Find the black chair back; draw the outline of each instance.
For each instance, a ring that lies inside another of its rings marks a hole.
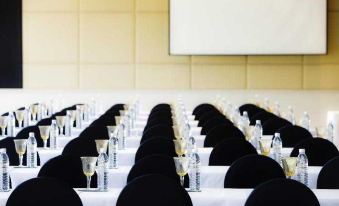
[[[280,129],[276,132],[280,133],[283,146],[284,147],[294,147],[299,143],[304,140],[313,138],[312,134],[307,130],[306,129],[299,126],[295,126],[287,126]]]
[[[201,127],[207,122],[211,119],[215,118],[213,117],[217,117],[219,116],[224,117],[223,113],[222,115],[218,110],[211,110],[211,111],[204,113],[199,119],[198,126]]]
[[[162,138],[156,137],[148,140],[141,144],[138,149],[135,156],[135,162],[137,162],[142,159],[148,156],[157,154],[161,154],[166,155],[172,157],[176,156],[173,140],[171,140],[166,138]]]
[[[250,125],[254,126],[255,125],[257,120],[260,120],[262,125],[265,124],[266,121],[268,121],[273,118],[280,118],[278,117],[272,113],[265,111],[262,112],[260,112],[256,114],[250,118]]]
[[[109,139],[108,131],[106,126],[90,126],[88,127],[80,133],[79,138],[85,138],[94,140],[99,139]]]
[[[317,189],[339,189],[339,180],[338,176],[339,172],[339,157],[335,157],[326,163],[322,168],[318,176],[317,183]]]
[[[40,120],[37,124],[37,126],[50,126],[52,123],[52,118],[47,118]]]
[[[195,109],[194,109],[192,114],[195,115],[195,120],[197,120],[206,112],[212,110],[216,110],[216,109],[213,105],[208,103],[203,103],[205,104],[201,104],[195,107]]]
[[[175,137],[174,130],[173,132],[173,127],[165,124],[160,124],[149,128],[146,130],[144,130],[141,140],[141,143],[153,137],[158,136],[163,136],[168,137],[174,139]]]
[[[273,135],[280,129],[287,126],[292,126],[292,123],[282,118],[273,118],[269,120],[268,120],[262,125],[263,131],[263,135]]]
[[[215,127],[219,125],[233,125],[233,123],[224,116],[217,116],[209,120],[203,125],[202,124],[201,134],[203,135],[207,135],[207,133],[213,129]]]
[[[243,133],[236,127],[232,125],[219,125],[215,127],[206,135],[206,137],[204,141],[204,147],[214,147],[223,140],[225,139],[234,138],[240,138],[245,139],[245,137]]]
[[[62,155],[66,155],[78,157],[78,158],[84,156],[98,156],[98,153],[96,147],[95,140],[86,138],[76,138],[72,140],[64,147],[62,154]]]

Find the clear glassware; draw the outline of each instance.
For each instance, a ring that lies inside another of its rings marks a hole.
[[[64,136],[64,129],[66,121],[66,116],[56,116],[57,124],[59,128],[60,136]]]
[[[15,115],[18,122],[19,129],[20,128],[24,127],[23,126],[23,122],[26,114],[26,111],[24,110],[17,110],[16,112],[15,110]]]
[[[26,151],[26,147],[27,141],[26,139],[16,139],[15,141],[14,139],[15,147],[16,151],[19,156],[19,167],[23,167],[23,155],[24,155]]]
[[[183,139],[176,139],[178,140],[173,140],[175,148],[176,154],[180,157],[184,156],[187,152],[187,144],[185,140]]]
[[[271,147],[272,141],[272,139],[270,138],[261,138],[259,141],[260,150],[262,155],[267,156],[271,155],[270,154]]]
[[[83,172],[87,179],[87,187],[85,187],[89,190],[90,189],[91,177],[94,175],[96,167],[97,157],[81,157],[82,164],[83,170]]]
[[[96,146],[96,148],[99,155],[101,152],[107,153],[108,144],[108,140],[95,140]]]
[[[296,171],[297,161],[297,157],[284,157],[286,158],[282,158],[282,161],[283,169],[287,178],[290,179],[295,175]]]
[[[180,182],[183,187],[184,185],[184,176],[188,173],[189,165],[189,159],[186,157],[174,157],[175,167],[176,167],[176,171],[180,178]]]
[[[37,116],[39,109],[39,105],[37,104],[32,105],[30,107],[30,111],[32,115],[32,119],[33,121],[37,121]]]
[[[5,135],[5,130],[7,126],[8,122],[8,117],[6,116],[0,116],[0,124],[1,132],[2,130],[1,136],[5,136],[6,134]]]
[[[44,149],[47,149],[47,142],[49,138],[50,134],[50,126],[39,126],[40,135],[44,145],[43,146]]]
[[[76,119],[77,113],[79,111],[75,110],[69,110],[70,116],[70,124],[72,128],[74,125],[74,123]]]

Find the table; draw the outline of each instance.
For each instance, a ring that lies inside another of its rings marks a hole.
[[[194,206],[243,206],[253,189],[220,189],[202,188],[202,192],[189,192],[192,201]],[[79,191],[79,189],[75,189],[77,193],[81,199],[84,206],[91,206],[95,205],[100,206],[112,206],[116,205],[117,200],[120,193],[122,189],[121,188],[117,189],[111,189],[107,192],[91,192]],[[317,197],[319,201],[321,206],[337,206],[339,203],[339,190],[333,190],[316,189],[312,190]],[[0,193],[0,206],[5,206],[7,200],[11,193],[11,192],[4,192]]]

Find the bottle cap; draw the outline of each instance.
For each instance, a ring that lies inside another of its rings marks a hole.
[[[0,153],[6,153],[6,148],[0,148]]]
[[[56,120],[54,118],[52,121],[52,124],[55,124],[56,122]]]
[[[280,133],[276,133],[275,132],[274,137],[278,137],[276,136],[280,137]]]
[[[299,149],[299,153],[305,153],[305,149]]]
[[[248,115],[248,113],[249,112],[245,111],[244,110],[243,115]]]
[[[261,124],[261,120],[256,120],[256,124]]]
[[[30,132],[29,134],[30,138],[31,136],[35,136],[34,132]]]

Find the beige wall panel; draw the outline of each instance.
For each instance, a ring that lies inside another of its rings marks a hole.
[[[339,89],[339,65],[306,65],[304,69],[304,85],[305,89]]]
[[[248,64],[302,64],[302,56],[248,56]]]
[[[134,9],[134,0],[79,0],[80,10],[81,11],[133,11]]]
[[[204,64],[202,65],[211,64],[246,64],[246,56],[192,56],[192,63],[195,64]]]
[[[137,11],[168,11],[169,1],[170,0],[136,0],[136,7]]]
[[[99,64],[120,63],[124,64],[133,62],[133,15],[126,13],[82,13],[80,16],[80,62],[83,64]]]
[[[24,12],[37,12],[35,11],[41,12],[54,11],[58,12],[63,11],[72,11],[76,12],[78,9],[78,0],[23,0],[23,8]]]
[[[194,65],[192,68],[192,88],[195,89],[246,89],[246,65]]]
[[[138,65],[136,69],[136,88],[139,89],[190,89],[190,69],[189,65]]]

